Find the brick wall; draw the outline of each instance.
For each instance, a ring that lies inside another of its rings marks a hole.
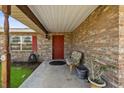
[[[43,60],[47,60],[52,59],[52,39],[48,40],[45,36],[46,35],[39,35],[37,36],[38,44],[38,54],[40,55],[40,59]]]
[[[17,61],[22,61],[26,62],[27,61],[29,56],[31,52],[32,51],[11,51],[10,49],[11,57],[12,62]],[[4,48],[4,35],[2,34],[0,34],[0,54],[1,56],[4,52],[3,50]],[[24,34],[22,35],[26,35],[28,34]],[[13,34],[9,35],[12,36],[12,35]],[[19,34],[18,33],[18,35],[19,35]]]
[[[84,52],[86,65],[87,65],[90,70],[91,66],[90,68],[91,64],[89,63],[95,59],[96,59],[101,62],[105,62],[108,64],[114,65],[117,66],[118,64],[118,56],[119,40],[118,23],[118,6],[99,6],[82,24],[72,33],[73,37],[72,46],[73,46],[73,50],[78,50]],[[106,77],[105,77],[107,80],[111,85],[112,88],[112,86],[114,87],[118,86],[118,69],[117,67],[113,70],[112,68],[107,74],[106,72]]]
[[[124,87],[124,6],[119,6],[119,87]]]
[[[39,49],[38,53],[38,55],[39,53],[41,58],[40,59],[44,60],[48,60],[52,59],[52,36],[55,35],[64,35],[64,55],[65,59],[69,54],[70,56],[71,50],[71,33],[52,33],[49,35],[50,37],[49,41],[45,36],[46,35],[38,35],[38,51]]]
[[[4,35],[1,34],[0,37],[0,56],[3,52],[4,40],[3,39]]]
[[[30,55],[31,51],[11,51],[11,61],[14,62],[28,62],[28,59]]]
[[[71,50],[71,33],[51,33],[50,35],[50,39],[48,40],[44,34],[42,35],[37,35],[37,45],[38,49],[37,49],[39,56],[39,60],[41,61],[45,60],[49,60],[52,59],[52,35],[64,35],[64,56],[65,58],[70,54]],[[11,57],[12,61],[27,61],[29,56],[31,52],[32,51],[10,51],[11,53]],[[2,56],[3,52],[3,46],[4,42],[3,38],[4,38],[2,34],[0,34],[0,53]],[[25,35],[24,33],[23,35]]]

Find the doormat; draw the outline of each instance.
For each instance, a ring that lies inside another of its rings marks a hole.
[[[48,64],[53,65],[65,65],[67,63],[64,61],[52,61]]]

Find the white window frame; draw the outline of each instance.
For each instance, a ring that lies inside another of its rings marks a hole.
[[[20,37],[20,43],[19,41],[20,46],[20,50],[15,50],[9,49],[12,51],[32,51],[32,49],[30,50],[23,50],[23,46],[22,48],[23,44],[27,44],[23,42],[23,38],[26,37],[28,37],[26,35],[24,36],[11,36],[10,40],[10,47],[12,43],[13,45],[14,43],[15,42],[11,42],[12,38],[15,37]],[[32,36],[28,36],[29,37],[31,38],[31,47],[32,45]],[[15,44],[17,44],[16,42]]]

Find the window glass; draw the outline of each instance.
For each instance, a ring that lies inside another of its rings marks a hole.
[[[19,36],[14,36],[12,37],[11,38],[11,43],[17,43],[21,42],[21,40]]]
[[[26,43],[31,43],[32,41],[31,36],[24,36],[23,38],[23,42]]]

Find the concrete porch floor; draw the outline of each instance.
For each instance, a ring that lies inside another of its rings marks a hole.
[[[88,85],[87,81],[79,79],[78,78],[76,75],[72,74],[69,72],[69,68],[65,65],[59,66],[55,66],[49,65],[49,61],[45,62],[43,62],[29,77],[26,81],[24,81],[22,85],[21,84],[20,88],[87,88],[89,87],[89,83]]]

